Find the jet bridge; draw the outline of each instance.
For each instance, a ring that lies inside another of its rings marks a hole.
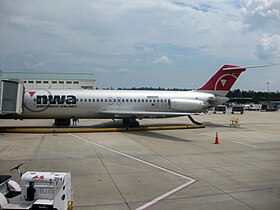
[[[22,81],[18,80],[0,80],[0,115],[6,115],[15,114],[20,115],[22,112],[22,108],[24,91],[24,87]]]

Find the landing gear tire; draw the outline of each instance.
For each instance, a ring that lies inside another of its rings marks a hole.
[[[135,118],[124,118],[123,121],[123,126],[126,127],[139,127],[139,125],[140,125],[138,121],[137,122]]]
[[[71,122],[71,120],[69,119],[55,119],[54,123],[56,127],[57,126],[70,126]]]

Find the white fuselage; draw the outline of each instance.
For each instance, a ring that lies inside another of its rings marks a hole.
[[[201,112],[207,108],[209,104],[207,100],[216,98],[213,94],[193,91],[151,91],[117,90],[87,90],[43,89],[39,89],[35,90],[27,90],[24,95],[23,102],[23,111],[20,118],[48,118],[52,119],[79,118],[119,118],[114,115],[110,116],[101,112],[109,110],[118,111],[129,111],[133,112],[137,111],[154,112],[173,112],[196,113]],[[190,103],[185,103],[186,99],[192,102]],[[182,108],[181,100],[184,103]]]

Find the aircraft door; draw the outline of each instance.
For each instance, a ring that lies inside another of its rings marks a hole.
[[[1,80],[0,83],[0,114],[4,115],[7,114],[21,114],[22,110],[22,105],[23,97],[24,87],[21,81],[17,80]]]

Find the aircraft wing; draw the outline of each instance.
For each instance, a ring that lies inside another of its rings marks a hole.
[[[101,114],[110,116],[114,118],[124,118],[128,117],[145,118],[157,118],[170,117],[187,116],[195,113],[190,113],[172,112],[163,112],[145,111],[139,111],[113,110],[107,110],[105,111],[98,112]]]

